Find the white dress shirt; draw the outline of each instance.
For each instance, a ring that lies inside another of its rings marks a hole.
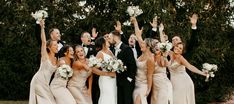
[[[119,44],[115,46],[115,55],[117,58],[117,54],[121,51],[120,47],[122,44],[122,42],[119,43]]]
[[[58,45],[58,51],[64,46],[59,42]]]
[[[88,48],[83,46],[85,45],[82,43],[82,47],[84,48],[85,55],[89,54],[88,53]]]
[[[134,56],[135,60],[137,60],[137,52],[135,46],[130,48],[132,49]]]

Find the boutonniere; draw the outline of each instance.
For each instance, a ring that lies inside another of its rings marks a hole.
[[[118,48],[117,53],[120,53],[121,51],[121,49],[119,49]]]

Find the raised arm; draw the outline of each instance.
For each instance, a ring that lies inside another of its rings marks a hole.
[[[98,35],[98,32],[96,32],[96,27],[93,27],[92,30],[92,36],[91,40],[94,41],[95,41]],[[94,45],[94,42],[90,43]]]
[[[143,40],[142,35],[143,29],[140,30],[138,24],[138,23],[135,17],[131,17],[131,22],[132,22],[134,26],[135,32],[137,39],[137,40],[141,48],[143,44],[145,44],[145,42]]]
[[[163,31],[164,30],[164,26],[162,22],[159,27],[160,39],[161,42],[164,43],[166,42],[165,35]]]
[[[121,35],[121,41],[126,44],[128,44],[128,40],[126,36],[124,34],[122,30],[121,22],[120,21],[116,21],[116,25],[114,25],[115,29],[115,31],[119,32]]]
[[[44,20],[42,20],[40,21],[41,33],[41,60],[47,60],[48,58],[48,54],[46,48],[46,42],[45,29],[44,31],[45,25]]]
[[[205,73],[201,71],[197,68],[189,63],[182,55],[180,58],[180,60],[182,64],[183,65],[191,71],[200,75],[206,76],[206,74]]]
[[[146,94],[146,96],[148,96],[151,90],[153,81],[153,74],[155,66],[153,56],[151,59],[150,57],[147,61],[147,80],[148,88]]]
[[[185,57],[189,57],[188,56],[194,49],[195,48],[199,45],[198,39],[199,31],[198,33],[199,30],[197,28],[198,15],[194,13],[189,19],[190,19],[191,27],[191,36],[186,42],[186,48]]]
[[[194,13],[192,16],[191,18],[190,16],[190,22],[192,26],[190,27],[195,30],[197,29],[197,26],[198,14]]]
[[[152,21],[151,23],[150,21],[150,24],[152,28],[153,29],[149,29],[147,34],[145,34],[145,37],[148,38],[156,38],[158,34],[157,29],[157,21],[158,17],[156,16],[155,16]]]

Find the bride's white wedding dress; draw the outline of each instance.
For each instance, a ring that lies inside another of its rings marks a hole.
[[[100,76],[99,79],[100,96],[99,99],[98,104],[117,104],[117,92],[116,77],[104,76]],[[103,56],[103,60],[106,61],[107,61],[113,57],[111,56],[110,55],[103,52],[102,51]],[[107,71],[104,69],[102,69],[102,71]]]

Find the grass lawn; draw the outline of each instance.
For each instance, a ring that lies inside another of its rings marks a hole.
[[[28,104],[28,101],[0,101],[0,104]]]

